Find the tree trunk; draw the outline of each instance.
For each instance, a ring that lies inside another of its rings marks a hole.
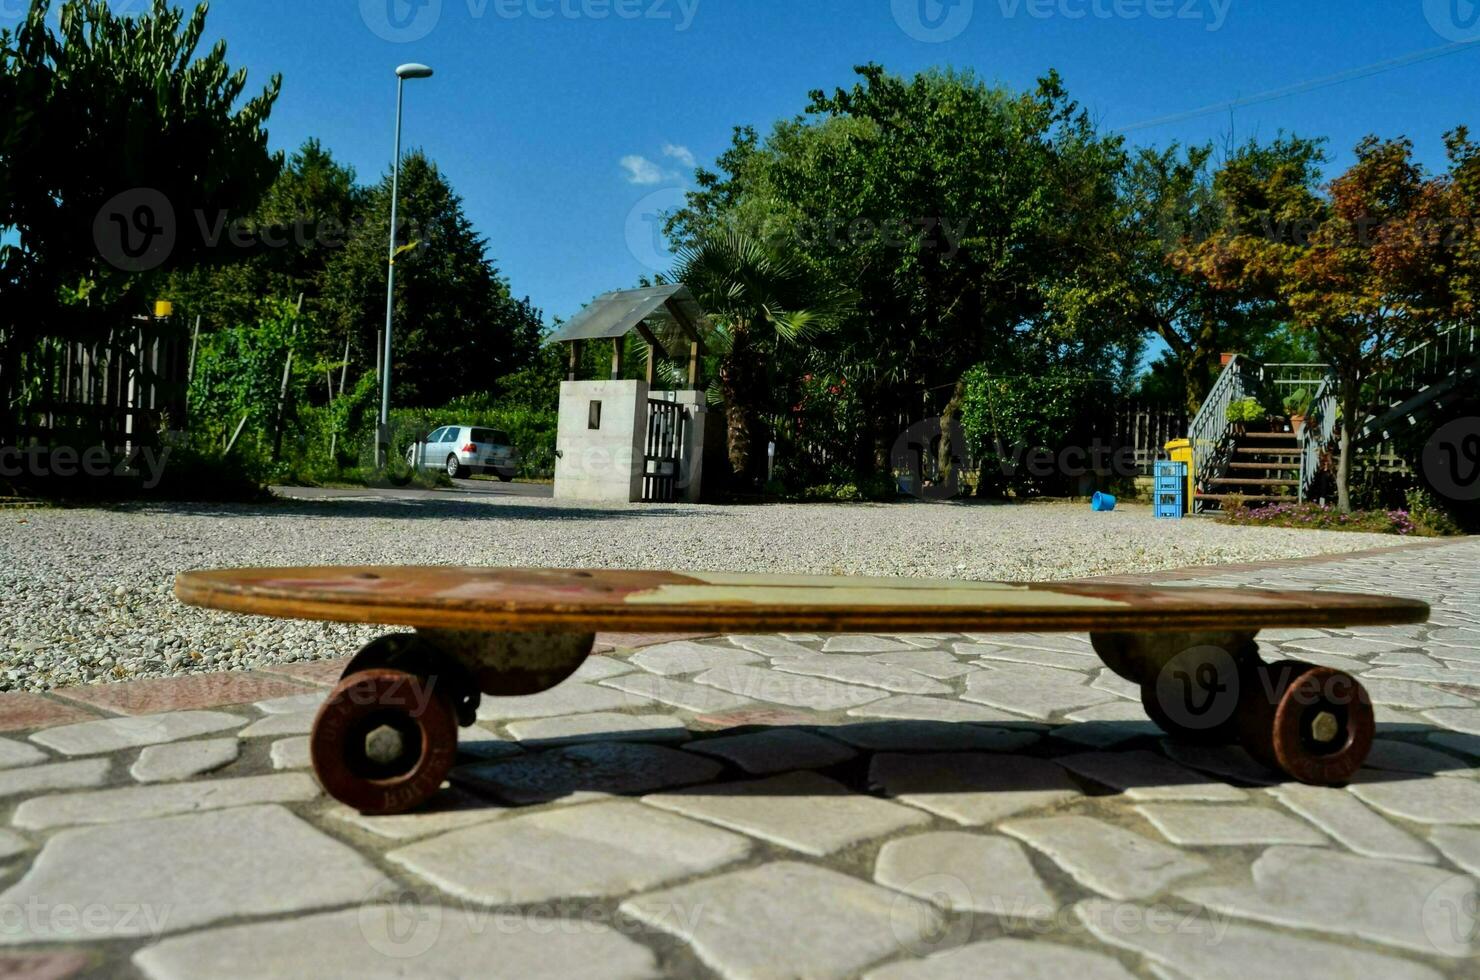
[[[956,461],[953,451],[954,445],[951,435],[952,429],[957,423],[957,418],[963,405],[965,390],[964,380],[958,379],[954,387],[951,397],[942,413],[940,420],[941,437],[937,453],[937,465],[941,484],[948,484],[953,478]]]
[[[1182,369],[1186,401],[1190,418],[1196,416],[1209,390],[1208,369],[1213,353],[1210,349],[1202,347],[1193,347],[1182,357]]]
[[[1354,450],[1352,437],[1354,427],[1359,423],[1358,414],[1360,410],[1360,384],[1342,384],[1339,453],[1336,477],[1339,512],[1345,514],[1352,513],[1350,486]]]

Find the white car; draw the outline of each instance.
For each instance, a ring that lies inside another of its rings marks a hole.
[[[517,471],[518,456],[506,433],[500,430],[482,427],[453,425],[439,428],[407,450],[407,465],[422,469],[443,469],[451,478],[463,478],[474,472],[496,475],[503,482],[510,482]]]

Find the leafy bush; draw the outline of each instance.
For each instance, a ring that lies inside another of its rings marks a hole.
[[[1238,424],[1261,422],[1267,419],[1268,413],[1264,406],[1255,398],[1250,397],[1231,402],[1227,407],[1226,416],[1228,422]]]
[[[1301,387],[1283,399],[1283,406],[1287,415],[1293,417],[1302,417],[1307,416],[1312,403],[1312,396],[1309,390]]]
[[[1020,495],[1062,494],[1072,489],[1067,473],[1036,477],[1019,465],[1024,451],[1046,449],[1055,452],[1071,444],[1088,444],[1088,416],[1105,392],[1104,383],[1092,378],[1053,374],[1017,377],[995,377],[981,364],[963,376],[965,391],[960,418],[969,451],[974,452],[980,464],[979,493],[1013,491]]]

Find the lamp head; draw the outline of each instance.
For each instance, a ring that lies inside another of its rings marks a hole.
[[[410,63],[399,66],[396,70],[396,75],[402,79],[419,79],[432,77],[433,69],[428,66],[417,63]]]

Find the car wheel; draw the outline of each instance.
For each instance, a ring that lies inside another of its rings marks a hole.
[[[460,463],[455,454],[450,454],[447,459],[445,470],[447,474],[450,478],[462,478],[466,476],[468,471]]]
[[[501,469],[496,471],[499,480],[504,483],[508,483],[512,481],[515,474],[512,469]]]

